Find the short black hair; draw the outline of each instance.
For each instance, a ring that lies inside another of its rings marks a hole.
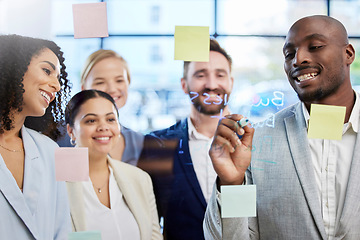
[[[23,83],[23,78],[33,57],[35,57],[48,47],[57,57],[61,65],[59,82],[61,87],[60,91],[56,93],[55,99],[50,103],[46,112],[48,116],[33,118],[28,116],[25,122],[25,126],[38,130],[56,140],[60,133],[58,129],[64,115],[62,105],[64,105],[70,96],[70,90],[71,86],[67,77],[66,67],[64,61],[63,53],[58,45],[51,41],[43,39],[27,37],[13,34],[11,35],[0,35],[0,94],[1,98],[0,105],[0,134],[10,130],[14,127],[13,118],[13,113],[22,111],[24,87]],[[51,117],[51,121],[46,120]]]
[[[104,98],[110,101],[114,106],[118,116],[118,108],[117,110],[116,104],[113,98],[108,94],[104,92],[98,90],[94,90],[92,89],[90,90],[84,90],[79,92],[72,97],[67,106],[65,110],[65,123],[70,125],[68,126],[73,127],[74,127],[74,121],[82,105],[89,100],[95,98]]]

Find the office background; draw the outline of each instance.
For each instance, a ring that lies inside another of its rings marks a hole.
[[[115,50],[128,61],[132,78],[127,105],[120,110],[120,119],[123,125],[145,133],[170,126],[176,121],[188,115],[190,102],[188,97],[182,92],[180,84],[183,62],[174,60],[174,36],[175,25],[210,26],[210,36],[216,38],[225,49],[229,52],[233,59],[234,88],[229,103],[232,112],[247,115],[255,122],[269,117],[277,111],[297,101],[297,97],[288,83],[283,68],[282,46],[288,29],[294,21],[304,16],[316,14],[333,16],[342,22],[348,30],[349,37],[357,52],[360,53],[360,0],[190,0],[106,0],[107,8],[109,38],[74,39],[72,4],[102,2],[93,0],[0,0],[0,34],[14,33],[50,39],[56,42],[64,51],[69,78],[73,84],[72,95],[80,90],[80,71],[87,56],[100,48]],[[355,90],[360,84],[360,68],[359,57],[357,57],[351,68],[351,77]]]

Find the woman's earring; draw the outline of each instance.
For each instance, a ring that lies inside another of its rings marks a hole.
[[[71,138],[70,139],[70,143],[73,147],[74,146],[76,145],[76,141]]]

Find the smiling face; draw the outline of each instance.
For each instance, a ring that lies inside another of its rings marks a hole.
[[[37,55],[33,57],[23,78],[24,89],[25,91],[23,95],[23,109],[21,113],[27,116],[41,116],[45,114],[45,111],[51,101],[53,101],[55,97],[55,93],[60,90],[59,78],[60,72],[60,64],[58,59],[54,53],[50,49],[46,48]]]
[[[116,103],[118,109],[125,105],[127,98],[129,82],[127,75],[127,72],[122,61],[120,59],[113,57],[103,59],[94,65],[88,75],[82,88],[83,90],[94,89],[102,91],[107,93],[112,96]]]
[[[76,146],[81,147],[88,147],[90,156],[104,156],[108,154],[118,140],[120,132],[120,128],[117,115],[117,112],[114,105],[108,100],[102,97],[98,97],[87,100],[85,103],[83,103],[74,119],[74,127],[68,127],[68,132],[72,139],[76,141]]]
[[[197,111],[206,115],[212,115],[220,113],[221,109],[225,109],[225,102],[229,100],[223,101],[226,93],[228,98],[231,92],[233,84],[233,79],[230,72],[230,66],[228,61],[221,53],[214,51],[210,51],[209,58],[209,62],[190,62],[187,74],[186,79],[182,78],[181,81],[182,87],[184,92],[189,95],[192,100],[193,106]]]
[[[344,86],[350,82],[349,77],[349,67],[353,59],[354,52],[352,46],[348,44],[346,30],[342,27],[340,23],[325,17],[308,17],[300,20],[292,26],[287,36],[283,51],[285,59],[284,68],[291,85],[297,93],[301,101],[308,103],[321,101],[332,95],[339,93]]]

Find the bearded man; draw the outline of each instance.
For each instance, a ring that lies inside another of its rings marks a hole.
[[[164,218],[164,235],[165,239],[179,240],[204,239],[202,224],[207,204],[212,192],[212,187],[217,175],[213,167],[208,153],[220,118],[224,115],[229,114],[227,103],[233,86],[233,78],[231,74],[231,68],[232,62],[231,58],[216,40],[210,39],[210,45],[209,62],[184,62],[184,71],[181,85],[184,92],[188,94],[192,103],[190,116],[180,121],[168,128],[150,133],[145,137],[144,148],[140,158],[138,166],[148,172],[152,177],[159,215]]]

